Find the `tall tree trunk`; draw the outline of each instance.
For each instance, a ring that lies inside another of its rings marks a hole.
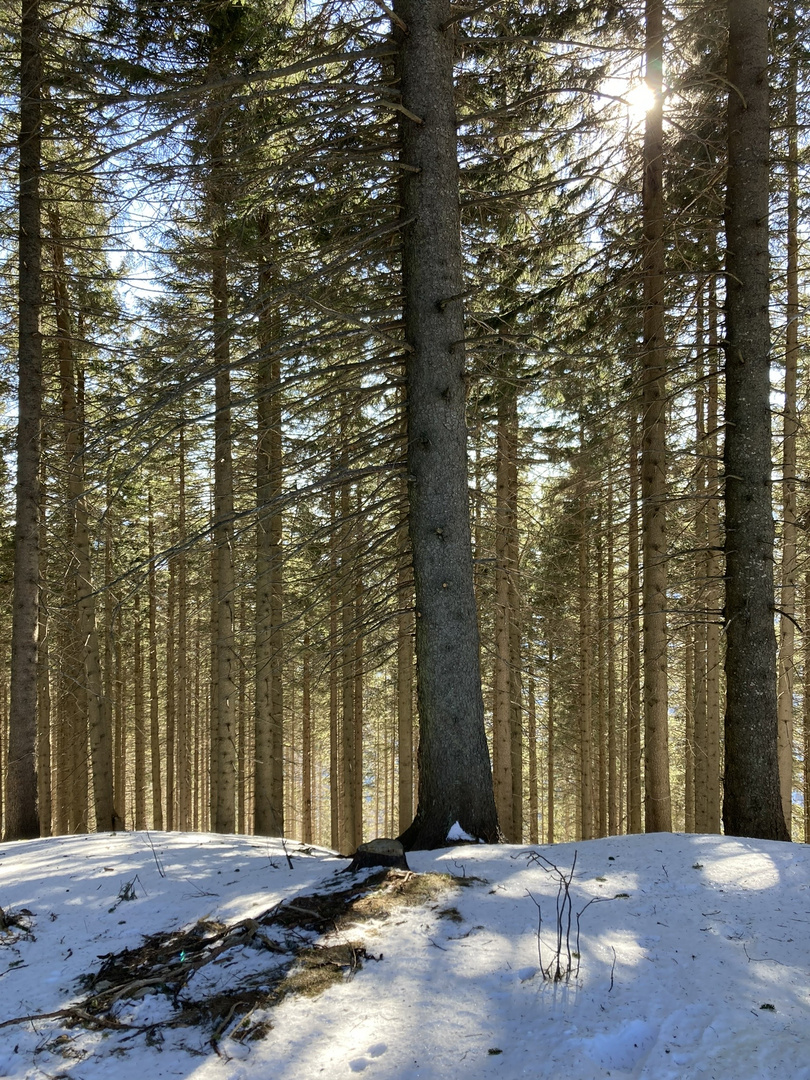
[[[594,834],[593,734],[592,695],[592,640],[589,543],[587,505],[584,481],[584,460],[580,461],[578,489],[578,610],[579,662],[578,683],[579,741],[580,838],[584,840],[592,839]],[[580,429],[580,457],[584,459],[584,435]]]
[[[39,527],[40,573],[41,584],[39,606],[38,647],[37,747],[37,774],[40,832],[42,836],[52,836],[53,812],[51,765],[52,737],[50,648],[48,606],[48,557],[47,534],[48,529],[46,473],[44,457],[40,471],[40,523]]]
[[[237,703],[234,599],[235,585],[233,555],[234,543],[234,517],[230,367],[230,340],[225,227],[218,227],[215,232],[212,255],[211,276],[215,376],[214,467],[214,537],[216,568],[215,607],[216,613],[215,628],[216,696],[212,731],[215,786],[212,827],[215,832],[235,832],[236,707]]]
[[[186,548],[186,479],[185,424],[180,427],[179,448],[178,519],[177,592],[177,745],[178,829],[186,831],[191,828],[193,816],[192,801],[191,748],[188,683],[188,570]]]
[[[707,563],[707,603],[708,619],[706,631],[706,811],[705,826],[707,832],[720,833],[721,735],[721,627],[719,622],[722,604],[722,538],[720,522],[719,439],[719,402],[718,357],[719,344],[718,313],[716,278],[711,277],[709,293],[709,377],[708,388],[706,480],[707,488],[707,543],[709,556]]]
[[[725,214],[726,232],[726,434],[725,443],[726,577],[726,684],[724,826],[727,834],[783,840],[789,839],[780,798],[777,744],[776,655],[773,572],[774,532],[771,501],[770,346],[769,307],[769,215],[768,0],[728,0],[728,165]]]
[[[630,429],[628,548],[627,695],[627,833],[642,832],[641,766],[641,692],[640,621],[639,534],[638,515],[639,472],[638,423],[635,401],[631,406]]]
[[[76,609],[75,631],[77,635],[76,650],[81,668],[81,691],[84,708],[80,709],[77,717],[81,730],[77,732],[76,751],[79,758],[86,758],[86,733],[89,728],[95,827],[100,831],[113,829],[115,821],[113,798],[112,735],[109,710],[105,707],[92,575],[88,508],[84,473],[85,419],[83,374],[76,361],[61,227],[58,206],[49,211],[54,267],[54,293],[68,493],[73,528],[71,569],[72,577],[71,593]],[[77,792],[82,783],[77,774]],[[79,761],[82,772],[87,768]]]
[[[469,514],[462,264],[459,209],[459,187],[453,77],[453,30],[448,28],[451,10],[449,0],[394,0],[400,95],[406,113],[400,120],[402,179],[401,183],[403,311],[406,348],[410,522],[416,605],[417,688],[420,722],[418,810],[412,825],[401,835],[406,848],[433,848],[443,845],[456,820],[468,834],[492,843],[499,834],[484,721]]]
[[[301,840],[308,845],[313,842],[313,796],[312,787],[313,765],[313,742],[311,688],[311,640],[307,633],[303,642],[302,675],[302,823]]]
[[[258,834],[279,836],[284,834],[283,731],[284,698],[283,691],[283,613],[282,542],[283,524],[281,501],[283,479],[280,341],[282,317],[274,300],[275,270],[268,260],[262,265],[259,275],[261,354],[258,366],[257,506],[256,635],[256,701],[255,710],[254,831]],[[264,217],[260,223],[262,249],[269,260],[272,247],[271,222]]]
[[[338,574],[339,560],[339,542],[336,493],[334,487],[329,492],[330,548],[329,557],[330,561],[329,592],[330,613],[329,636],[329,743],[330,843],[333,849],[340,850],[342,841],[340,808],[341,776],[339,697],[340,656],[338,628],[340,599]],[[332,464],[334,473],[335,465],[334,458]]]
[[[665,271],[663,165],[663,0],[646,0],[646,82],[654,97],[654,105],[647,111],[644,144],[643,214],[644,226],[643,422],[641,480],[642,499],[644,691],[645,830],[649,832],[668,831],[672,829],[668,737],[667,628],[666,446],[665,433],[667,355],[664,322],[664,275]]]
[[[792,829],[793,760],[793,707],[796,595],[798,571],[797,544],[797,434],[798,430],[797,387],[799,348],[799,282],[798,278],[799,164],[797,105],[798,61],[796,47],[795,10],[790,10],[786,47],[789,52],[787,119],[788,150],[787,161],[787,281],[782,481],[782,506],[783,510],[779,653],[778,662],[778,736],[780,787],[783,813],[789,833]]]
[[[157,610],[153,503],[151,492],[148,493],[148,520],[147,524],[149,564],[147,579],[148,591],[149,690],[150,744],[152,795],[152,821],[154,829],[163,830],[162,770],[161,763],[162,754],[160,734],[158,685]]]
[[[135,804],[134,826],[137,831],[147,828],[146,803],[147,783],[146,760],[146,737],[143,695],[143,661],[141,609],[140,594],[136,593],[134,599],[133,629],[134,637],[133,675],[134,681],[133,706],[134,744],[134,770]]]
[[[5,838],[9,840],[39,836],[40,826],[37,808],[36,743],[37,719],[37,636],[39,613],[39,498],[40,428],[42,393],[42,341],[39,322],[42,305],[40,172],[41,161],[42,68],[40,7],[38,0],[23,0],[21,22],[19,165],[19,304],[17,470],[14,540],[14,586],[13,590],[9,738],[7,761]]]
[[[553,646],[549,640],[548,653],[548,687],[547,710],[547,797],[546,820],[546,842],[552,845],[555,841],[555,726],[556,722],[555,703],[554,658]]]
[[[413,741],[413,696],[414,628],[411,551],[407,527],[400,526],[398,540],[397,600],[398,607],[397,676],[398,826],[402,833],[413,821],[414,746]],[[403,431],[402,448],[403,452],[401,490],[403,514],[407,511],[407,430],[405,426],[406,401],[403,395]]]

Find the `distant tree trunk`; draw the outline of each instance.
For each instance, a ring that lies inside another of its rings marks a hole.
[[[546,842],[552,845],[555,841],[555,725],[556,721],[555,708],[554,657],[553,646],[549,640],[548,667],[547,729],[547,798],[546,821]]]
[[[397,672],[398,826],[401,833],[413,822],[414,751],[413,738],[413,699],[414,625],[411,551],[407,527],[400,526],[398,537],[397,603],[398,607]],[[407,471],[407,429],[405,425],[406,402],[403,395],[403,453],[401,490],[403,513],[407,505],[408,492]]]
[[[304,636],[302,667],[302,830],[301,837],[303,842],[309,844],[313,842],[313,796],[312,787],[313,765],[313,741],[311,691],[311,640],[308,634]]]
[[[46,474],[44,457],[40,471],[40,522],[39,526],[40,574],[41,587],[40,592],[38,636],[38,687],[37,710],[37,773],[40,832],[42,836],[52,836],[53,805],[51,767],[52,731],[50,678],[51,680],[48,605],[48,570]]]
[[[234,542],[234,524],[230,358],[230,340],[225,227],[220,227],[215,230],[211,269],[211,287],[214,343],[213,354],[215,368],[214,473],[214,537],[216,564],[216,632],[215,647],[216,669],[216,692],[214,722],[212,730],[215,788],[213,831],[230,833],[235,831],[236,706],[237,702],[234,599],[235,585],[233,556]]]
[[[446,29],[451,11],[449,0],[394,0],[401,101],[408,114],[400,117],[402,180],[401,186],[403,309],[406,346],[410,523],[415,582],[417,683],[420,723],[418,812],[401,839],[407,848],[433,848],[443,845],[455,820],[469,834],[492,843],[499,834],[484,724],[468,498],[465,358],[462,296],[464,289],[460,235],[458,169],[453,78],[453,31]]]
[[[149,687],[150,745],[152,792],[152,821],[154,829],[163,830],[162,771],[161,764],[162,752],[160,736],[158,684],[157,643],[157,626],[154,522],[152,494],[148,493],[148,541],[149,567],[147,576],[148,592]]]
[[[412,578],[409,549],[401,546],[399,555],[398,588],[399,613],[397,647],[397,736],[398,758],[398,819],[400,833],[413,821],[413,784],[414,780],[413,761],[414,754],[413,737],[413,662],[414,658],[413,641]],[[403,530],[403,541],[407,537]]]
[[[280,341],[281,317],[272,295],[276,286],[274,266],[264,261],[259,273],[261,353],[258,368],[257,506],[256,635],[256,700],[254,794],[254,830],[257,834],[284,836],[284,765],[283,620],[282,536],[283,528],[281,501],[283,479]],[[272,249],[272,228],[269,219],[263,218],[260,224],[262,248],[268,260]]]
[[[146,804],[147,778],[146,767],[146,738],[143,695],[143,663],[141,611],[140,594],[136,593],[134,599],[133,627],[134,639],[133,675],[134,683],[133,703],[135,807],[134,824],[136,830],[142,830],[147,827]]]
[[[788,833],[792,830],[793,760],[793,707],[796,595],[798,571],[797,544],[797,435],[798,431],[797,390],[800,304],[798,270],[799,256],[798,228],[799,222],[799,162],[797,104],[798,61],[796,48],[795,11],[790,9],[787,47],[789,51],[787,122],[788,145],[787,164],[787,282],[782,480],[782,504],[783,512],[778,674],[778,738],[781,802]]]
[[[178,522],[177,591],[177,669],[176,673],[177,693],[177,747],[178,829],[189,830],[193,821],[191,762],[191,748],[188,681],[188,570],[185,546],[186,536],[186,478],[185,425],[181,425],[179,439]]]
[[[72,522],[71,596],[76,609],[75,621],[76,649],[83,707],[75,715],[80,728],[75,744],[80,770],[77,774],[77,797],[86,804],[86,792],[78,794],[86,785],[79,774],[86,771],[87,732],[89,728],[95,827],[100,831],[113,829],[115,814],[113,802],[112,735],[109,710],[105,708],[92,572],[88,506],[84,475],[85,419],[83,374],[76,361],[59,209],[57,205],[49,210],[54,267],[53,279],[68,495]]]
[[[536,686],[533,672],[530,668],[528,684],[527,733],[528,752],[529,822],[529,844],[536,844],[539,840],[539,808],[537,740]]]
[[[364,682],[365,661],[363,624],[364,612],[364,586],[361,563],[359,557],[354,560],[353,575],[355,639],[355,652],[353,672],[354,682],[354,726],[353,749],[354,753],[353,770],[354,779],[353,792],[353,814],[355,826],[356,846],[363,842],[364,836],[363,807],[363,779],[364,773],[363,752],[365,713]],[[358,492],[357,506],[358,516],[358,530],[362,533],[362,505],[360,493]]]
[[[166,730],[166,828],[171,831],[176,828],[176,773],[177,763],[176,680],[177,657],[176,640],[177,569],[175,559],[171,558],[168,565],[169,581],[166,610],[166,641],[165,664],[166,685],[165,698]]]
[[[718,308],[716,290],[716,280],[711,278],[709,293],[709,344],[710,348],[708,389],[706,482],[707,488],[707,542],[709,555],[706,566],[707,582],[706,677],[707,681],[706,700],[706,832],[720,833],[721,733],[721,633],[720,618],[722,602],[722,540],[719,510],[720,497],[719,464]]]
[[[339,545],[336,493],[334,487],[329,492],[330,545],[329,556],[330,562],[329,593],[330,613],[329,636],[329,739],[330,843],[333,849],[339,850],[342,842],[340,803],[341,783],[340,724],[338,701],[339,695],[340,657],[338,628],[340,599],[338,573],[339,563],[338,559]],[[332,467],[333,473],[336,466],[333,458]]]
[[[726,232],[726,410],[725,421],[726,598],[725,611],[726,653],[725,782],[723,818],[726,834],[782,840],[789,839],[780,798],[777,742],[776,655],[773,572],[774,534],[771,500],[770,364],[768,215],[769,211],[768,0],[728,0],[728,165],[725,214]]]
[[[9,738],[7,761],[5,840],[38,837],[40,830],[37,805],[36,744],[37,721],[37,636],[39,613],[39,499],[40,427],[42,392],[42,341],[39,322],[42,304],[40,172],[41,160],[42,67],[40,6],[38,0],[23,0],[21,20],[19,166],[19,303],[17,469],[14,551]]]
[[[577,484],[578,520],[577,537],[579,569],[578,584],[578,624],[579,646],[578,698],[579,732],[580,838],[584,840],[592,839],[594,835],[593,733],[592,696],[592,639],[590,577],[589,527],[584,478],[584,433],[580,427],[580,450],[579,479]]]
[[[804,633],[803,659],[804,665],[803,692],[803,769],[804,843],[810,843],[810,633]],[[806,572],[804,578],[804,618],[805,626],[810,626],[810,572]]]
[[[707,832],[708,827],[707,664],[707,627],[709,616],[702,608],[707,605],[709,560],[707,516],[708,489],[706,483],[707,461],[704,378],[705,328],[705,289],[702,280],[698,292],[696,339],[698,353],[695,374],[695,434],[697,454],[697,467],[693,481],[697,502],[695,517],[696,546],[695,567],[695,607],[697,611],[693,637],[693,693],[687,704],[687,721],[691,720],[686,741],[686,773],[685,828],[687,832]]]
[[[616,646],[615,623],[617,616],[615,591],[614,534],[615,522],[613,480],[611,475],[608,483],[607,504],[607,608],[608,618],[606,630],[607,638],[607,721],[608,725],[607,744],[608,765],[607,770],[608,834],[616,836],[619,832],[620,817],[619,800],[619,781],[617,773],[618,747],[617,699],[616,688]]]
[[[628,642],[627,651],[627,829],[628,833],[640,833],[642,829],[641,768],[641,696],[640,617],[639,538],[638,515],[639,463],[637,406],[634,401],[631,408],[630,433],[628,543],[628,615],[627,628]]]
[[[641,481],[642,490],[644,690],[645,829],[648,833],[672,830],[669,767],[668,730],[667,625],[666,448],[665,434],[667,354],[664,321],[664,275],[665,271],[663,165],[663,0],[646,0],[646,83],[654,95],[654,105],[647,111],[645,128],[643,202],[644,233],[643,422]]]

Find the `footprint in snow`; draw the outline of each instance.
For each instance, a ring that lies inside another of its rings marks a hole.
[[[372,1062],[365,1057],[354,1058],[349,1063],[350,1070],[354,1072],[363,1072]],[[373,1044],[367,1050],[367,1054],[372,1058],[378,1058],[387,1051],[387,1045],[383,1042]]]

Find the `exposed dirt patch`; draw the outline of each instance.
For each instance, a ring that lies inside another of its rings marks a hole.
[[[350,928],[374,921],[384,922],[406,907],[427,906],[438,917],[461,922],[460,912],[446,903],[448,894],[477,880],[440,874],[422,874],[386,868],[362,878],[338,878],[333,887],[284,901],[255,918],[227,926],[207,919],[180,931],[150,935],[136,948],[105,955],[98,970],[83,977],[80,984],[88,997],[61,1015],[79,1025],[142,1030],[153,1036],[160,1027],[202,1024],[211,1027],[214,1048],[225,1034],[241,1039],[261,1037],[272,1026],[267,1011],[291,995],[315,996],[355,973],[366,961],[383,959],[369,954],[360,942],[349,939]],[[155,993],[169,999],[166,1020],[138,1023],[138,1000]]]

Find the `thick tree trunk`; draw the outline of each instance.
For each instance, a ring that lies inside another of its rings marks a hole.
[[[768,215],[769,209],[768,0],[728,0],[728,166],[726,200],[726,437],[725,441],[726,577],[726,681],[724,826],[726,833],[787,841],[788,837],[780,796],[777,745],[776,652],[773,579],[774,535],[771,499],[770,365]]]
[[[485,732],[471,543],[467,467],[466,393],[458,169],[453,78],[453,29],[444,29],[450,18],[450,0],[395,0],[394,11],[407,32],[396,26],[401,101],[408,114],[401,117],[402,205],[402,275],[407,378],[409,500],[416,606],[417,688],[420,720],[419,795],[416,819],[401,837],[406,847],[434,848],[445,844],[448,831],[457,820],[467,833],[492,843],[499,835]]]
[[[644,224],[643,426],[641,477],[642,507],[643,605],[642,627],[643,637],[645,803],[645,828],[647,832],[668,831],[672,829],[668,737],[667,633],[666,443],[665,434],[667,355],[664,322],[664,273],[665,269],[663,167],[663,0],[646,0],[646,83],[654,95],[654,104],[647,112],[644,143],[643,212]]]
[[[791,12],[786,46],[789,50],[787,121],[788,133],[787,177],[787,281],[782,481],[782,504],[783,512],[778,674],[778,734],[780,787],[783,813],[788,831],[792,831],[792,807],[794,754],[793,739],[793,696],[795,676],[795,623],[798,568],[797,547],[797,436],[798,430],[797,389],[800,303],[798,274],[799,252],[798,234],[799,208],[797,93],[798,67],[795,36],[795,12]]]
[[[40,10],[38,0],[23,0],[21,22],[19,170],[19,316],[17,470],[14,540],[14,584],[12,618],[11,677],[8,754],[7,762],[5,838],[9,840],[39,836],[40,827],[37,808],[36,742],[37,714],[37,635],[39,612],[39,498],[40,426],[42,391],[42,345],[40,315],[42,306],[40,173],[41,163],[42,60]]]

